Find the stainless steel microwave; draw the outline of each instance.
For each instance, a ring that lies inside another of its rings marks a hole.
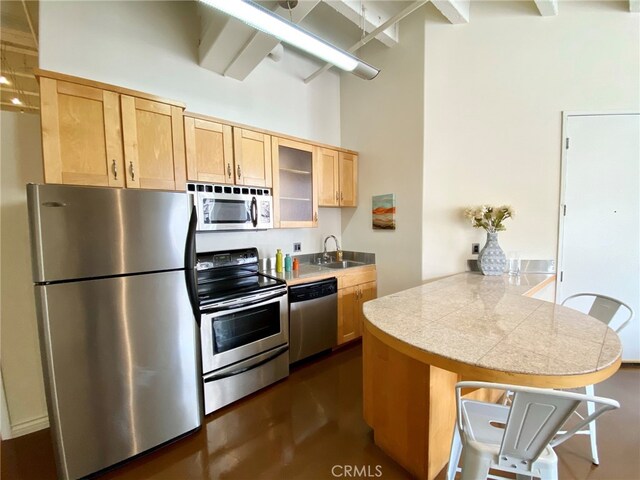
[[[197,231],[240,230],[256,230],[273,228],[273,199],[271,190],[267,188],[195,183],[187,183],[187,192],[196,208],[198,220]]]

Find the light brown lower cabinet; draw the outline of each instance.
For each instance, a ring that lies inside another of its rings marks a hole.
[[[363,330],[364,315],[362,310],[364,303],[377,297],[376,270],[369,270],[364,272],[355,272],[352,274],[342,276],[338,280],[338,309],[337,344],[339,345],[361,337]]]

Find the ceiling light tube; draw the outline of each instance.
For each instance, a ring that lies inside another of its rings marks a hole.
[[[0,84],[5,85],[9,85],[10,83],[6,77],[4,76],[0,76]]]
[[[11,99],[11,103],[15,105],[22,105],[22,103],[20,99],[16,97],[15,97]]]
[[[250,26],[275,37],[283,42],[287,43],[355,75],[368,80],[375,78],[379,70],[367,64],[356,57],[330,44],[318,37],[255,3],[250,0],[200,0],[204,3],[218,10],[242,21]]]

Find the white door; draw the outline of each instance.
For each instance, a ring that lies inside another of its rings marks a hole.
[[[563,205],[567,212],[561,217],[560,234],[559,269],[561,273],[556,302],[561,303],[567,296],[581,292],[601,293],[618,299],[630,305],[637,314],[631,323],[620,334],[623,344],[623,360],[640,360],[640,332],[638,315],[640,308],[640,114],[611,114],[607,115],[566,115],[564,124],[565,144],[563,187]],[[614,327],[623,315],[620,311],[611,323]]]

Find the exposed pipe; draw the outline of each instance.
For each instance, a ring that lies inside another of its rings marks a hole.
[[[428,0],[418,0],[409,6],[390,18],[368,34],[347,50],[351,54],[361,47],[377,36],[377,35],[398,22],[428,2]],[[305,83],[308,83],[324,72],[331,68],[332,64],[327,63],[304,80]]]

